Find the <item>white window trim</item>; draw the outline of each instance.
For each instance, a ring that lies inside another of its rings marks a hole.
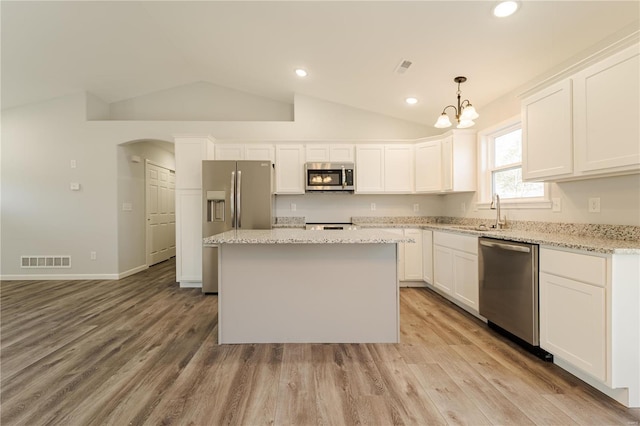
[[[522,125],[521,115],[517,115],[488,128],[484,129],[478,133],[478,177],[478,201],[475,206],[480,210],[486,210],[490,209],[492,192],[491,172],[489,168],[492,146],[490,140],[501,134],[507,133]],[[501,199],[501,209],[552,209],[552,203],[550,196],[551,189],[549,183],[544,183],[544,196],[532,198]]]

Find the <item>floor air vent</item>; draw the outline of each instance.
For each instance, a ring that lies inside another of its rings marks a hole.
[[[21,256],[21,268],[71,268],[70,260],[70,256]]]

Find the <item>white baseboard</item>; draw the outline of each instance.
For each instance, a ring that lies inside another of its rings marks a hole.
[[[119,273],[117,279],[122,279],[135,274],[139,272],[141,272],[148,269],[150,267],[149,266],[145,264],[146,265],[141,265],[124,272]]]
[[[180,281],[180,288],[202,288],[202,282],[192,281]]]
[[[568,372],[608,396],[617,401],[626,407],[630,407],[629,394],[629,388],[618,388],[614,389],[610,388],[603,383],[578,369],[566,361],[554,355],[554,364]]]
[[[117,274],[22,274],[0,275],[0,279],[4,281],[29,280],[110,280],[118,280],[148,269],[148,266],[145,264]]]
[[[115,280],[119,279],[118,274],[15,274],[11,275],[1,275],[0,279],[4,281],[26,280],[29,281],[52,280]]]

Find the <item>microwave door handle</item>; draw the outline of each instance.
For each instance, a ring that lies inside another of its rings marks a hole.
[[[232,225],[232,228],[236,229],[236,224],[235,203],[236,199],[235,192],[235,171],[231,171],[230,193],[230,209]]]
[[[347,184],[346,179],[346,171],[344,166],[342,166],[342,187],[345,188]]]

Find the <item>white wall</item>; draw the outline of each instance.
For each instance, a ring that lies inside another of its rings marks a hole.
[[[509,220],[523,220],[568,223],[587,223],[629,225],[640,226],[640,174],[551,184],[551,197],[561,197],[561,212],[553,212],[550,208],[542,209],[510,209],[503,206],[502,213]],[[474,209],[477,198],[475,193],[446,195],[443,208],[448,216],[488,219],[487,221],[495,220],[496,216],[495,210],[482,209],[478,211]],[[587,201],[591,197],[601,197],[601,213],[589,213]],[[466,211],[461,213],[461,203],[465,203]]]
[[[3,275],[57,274],[83,276],[112,274],[117,271],[116,175],[116,159],[114,147],[107,144],[94,143],[94,135],[84,124],[86,98],[82,95],[56,99],[27,107],[3,111],[2,120],[2,235],[1,239],[2,249],[1,269]],[[53,270],[20,269],[20,255],[71,255],[72,268]],[[70,191],[70,182],[80,183],[80,191]],[[90,260],[90,251],[96,251],[97,260]],[[71,168],[69,160],[76,160],[76,168]]]
[[[126,242],[119,243],[119,226],[121,204],[127,196],[126,192],[119,198],[124,182],[119,182],[118,157],[118,146],[131,141],[148,140],[172,141],[176,134],[208,134],[220,139],[303,141],[313,132],[315,140],[339,138],[345,140],[370,139],[404,139],[428,135],[430,130],[423,126],[333,104],[307,97],[296,97],[296,119],[292,122],[122,121],[86,119],[105,117],[107,106],[94,96],[79,94],[2,111],[2,146],[1,183],[2,197],[0,274],[6,279],[32,276],[66,278],[115,278],[140,260],[124,261],[119,252]],[[73,268],[62,270],[36,269],[20,269],[20,255],[71,255]],[[314,114],[308,111],[317,111],[332,120],[313,121]],[[80,182],[81,191],[69,191],[69,182]],[[70,169],[71,159],[77,160],[77,169]],[[90,260],[90,251],[96,251],[97,260]],[[335,107],[340,113],[330,113]]]
[[[118,188],[117,214],[118,218],[118,271],[122,273],[143,268],[146,264],[145,175],[145,160],[149,160],[154,163],[175,171],[174,143],[158,141],[140,141],[117,146]],[[126,212],[122,207],[124,203],[130,204],[132,209]],[[131,158],[134,155],[140,157],[140,163],[133,162]]]
[[[203,121],[293,121],[293,104],[289,102],[280,102],[205,82],[197,82],[109,104],[110,113],[109,118],[115,120],[134,120]]]
[[[305,217],[307,222],[351,222],[352,216],[369,216],[373,217],[390,216],[439,216],[443,214],[443,197],[438,195],[366,195],[332,194],[323,193],[319,194],[291,195],[276,195],[276,216],[293,217]],[[413,204],[419,204],[419,211],[414,213]],[[371,203],[375,203],[376,211],[371,211]],[[292,204],[295,204],[295,211],[292,210]]]

